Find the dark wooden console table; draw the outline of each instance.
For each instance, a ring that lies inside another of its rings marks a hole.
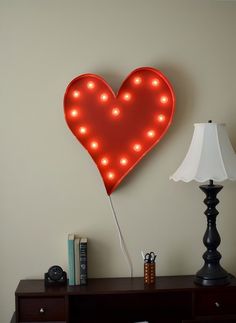
[[[173,276],[169,277],[157,277],[155,286],[145,286],[143,282],[143,278],[113,278],[89,279],[87,286],[78,286],[56,287],[45,288],[43,280],[21,280],[15,292],[16,302],[16,312],[15,319],[16,323],[31,322],[78,323],[86,323],[101,322],[105,323],[120,322],[125,323],[145,321],[163,323],[220,322],[229,323],[236,322],[236,279],[233,279],[230,285],[222,287],[204,287],[196,286],[193,282],[194,276]]]

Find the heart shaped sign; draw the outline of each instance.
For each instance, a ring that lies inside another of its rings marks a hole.
[[[99,76],[92,74],[85,74],[78,77],[71,81],[67,88],[64,99],[64,104],[65,118],[68,125],[72,132],[89,153],[96,164],[103,179],[108,195],[114,191],[122,180],[135,166],[160,140],[164,135],[170,126],[174,112],[175,98],[173,90],[167,78],[159,71],[153,68],[147,67],[143,67],[135,70],[126,78],[116,96],[110,86]]]

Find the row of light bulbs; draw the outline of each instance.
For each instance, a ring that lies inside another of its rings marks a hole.
[[[131,82],[135,85],[140,85],[144,82],[143,81],[142,77],[138,76],[134,76]],[[150,83],[152,87],[156,88],[157,87],[160,85],[160,80],[157,78],[153,78]],[[96,88],[96,85],[94,81],[88,81],[86,84],[87,89],[92,90]],[[74,97],[79,97],[80,93],[79,91],[74,91]]]
[[[109,96],[106,92],[102,92],[99,97],[100,101],[105,103],[106,102],[109,100]],[[132,93],[126,92],[124,93],[123,93],[122,97],[124,101],[130,101],[132,97],[131,94]],[[164,95],[162,95],[159,100],[162,104],[166,104],[168,101],[168,97]],[[72,93],[73,97],[76,99],[80,97],[80,91],[76,90],[75,89]]]
[[[116,118],[117,117],[119,117],[121,112],[119,108],[115,107],[111,109],[111,115]],[[73,118],[78,118],[79,116],[79,114],[78,109],[74,108],[70,111],[70,116]],[[165,116],[162,114],[158,114],[157,117],[157,121],[161,122],[165,121]]]
[[[89,148],[94,151],[97,151],[99,149],[99,145],[97,141],[91,141],[89,145]],[[132,150],[136,152],[140,152],[142,149],[142,145],[140,143],[136,143],[132,145]]]
[[[139,86],[143,83],[143,81],[142,77],[138,76],[134,76],[131,81],[134,85]],[[158,78],[153,78],[150,82],[151,87],[154,88],[160,87],[159,86],[161,82]],[[93,81],[91,80],[86,83],[86,86],[88,90],[92,90],[96,89],[96,83]],[[103,102],[107,102],[109,98],[109,95],[105,92],[100,94],[100,100]],[[127,101],[131,100],[131,93],[127,92],[125,92],[122,96],[123,100]],[[73,90],[72,92],[72,96],[75,98],[79,98],[81,96],[81,92],[78,90]],[[160,99],[161,104],[162,103],[166,103],[168,102],[168,98],[166,96],[162,96]]]
[[[155,130],[151,129],[146,132],[146,136],[149,138],[153,138],[157,135],[156,134]],[[79,134],[84,135],[86,135],[88,132],[87,128],[84,126],[82,126],[78,128],[78,130]],[[161,118],[162,118],[162,115],[158,116]],[[165,118],[164,115],[163,118]]]

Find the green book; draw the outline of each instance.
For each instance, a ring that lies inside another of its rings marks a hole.
[[[69,285],[75,285],[75,254],[74,245],[75,235],[73,234],[69,234],[68,237],[68,273]]]

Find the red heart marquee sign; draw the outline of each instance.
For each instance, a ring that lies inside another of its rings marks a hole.
[[[115,190],[122,180],[153,147],[157,144],[167,131],[171,123],[174,114],[175,98],[173,90],[171,85],[165,76],[159,71],[153,68],[147,67],[143,67],[135,70],[126,78],[116,95],[108,84],[100,77],[94,74],[85,74],[78,77],[71,81],[67,88],[64,99],[64,108],[66,121],[71,131],[79,141],[86,149],[96,164],[104,182],[108,195],[109,195]]]

